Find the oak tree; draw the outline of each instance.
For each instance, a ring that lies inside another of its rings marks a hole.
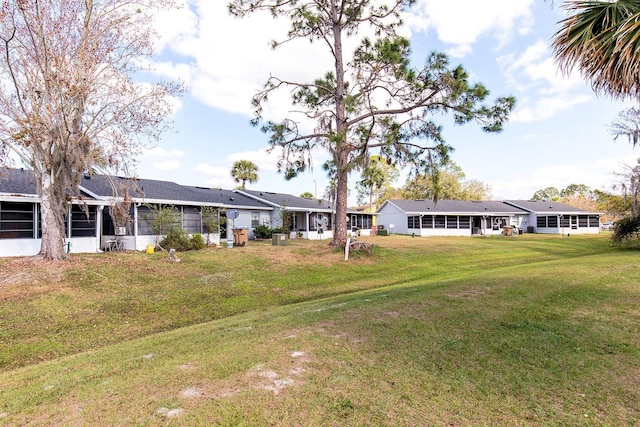
[[[172,0],[2,0],[0,4],[0,165],[10,165],[15,158],[34,171],[40,203],[42,234],[40,256],[56,260],[64,259],[65,218],[70,200],[80,197],[79,183],[83,173],[125,171],[145,143],[155,141],[167,125],[165,119],[172,109],[170,95],[178,95],[180,85],[161,82],[143,83],[133,79],[152,52],[155,35],[152,23],[157,10],[172,6]]]

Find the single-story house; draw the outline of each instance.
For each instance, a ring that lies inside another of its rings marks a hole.
[[[236,190],[237,193],[252,198],[273,208],[271,220],[274,228],[282,227],[283,221],[283,211],[290,215],[290,238],[298,236],[309,239],[333,239],[333,227],[335,223],[335,209],[330,201],[319,199],[309,199],[287,194],[264,191],[244,190]],[[347,219],[351,232],[369,236],[372,228],[374,214],[349,209]]]
[[[525,231],[546,234],[597,234],[601,231],[600,220],[602,213],[588,212],[559,202],[546,200],[507,200],[503,202],[509,205],[526,211],[529,215],[527,219]]]
[[[442,200],[435,202],[431,200],[386,200],[378,211],[377,220],[379,225],[395,233],[422,236],[458,236],[503,234],[505,226],[528,232],[562,234],[594,234],[600,231],[599,222],[600,214],[586,212],[558,202],[513,200],[509,201],[476,201]]]
[[[378,210],[377,224],[397,234],[413,234],[417,236],[460,236],[501,234],[505,226],[520,227],[523,220],[528,217],[528,213],[522,209],[497,201],[476,201],[442,200],[435,202],[431,200],[386,200]]]
[[[67,218],[67,230],[66,249],[70,252],[97,252],[107,249],[128,249],[143,250],[150,244],[155,244],[160,237],[153,233],[152,225],[159,206],[172,207],[177,211],[177,224],[190,233],[200,233],[215,244],[234,239],[222,224],[222,230],[208,230],[203,219],[204,208],[213,208],[223,218],[230,209],[238,210],[238,217],[229,221],[232,228],[248,228],[250,238],[256,218],[269,217],[273,208],[234,191],[201,187],[182,186],[173,182],[97,175],[83,175],[80,185],[80,195],[73,198]],[[35,177],[32,171],[21,169],[3,169],[0,174],[0,256],[28,256],[37,254],[40,250],[41,228],[39,210],[40,199],[37,194]],[[118,225],[111,214],[127,197],[129,222]]]

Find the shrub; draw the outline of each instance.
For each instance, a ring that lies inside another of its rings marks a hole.
[[[164,239],[160,242],[160,246],[166,249],[170,249],[172,248],[178,251],[198,250],[205,248],[205,243],[203,238],[200,233],[195,233],[190,237],[184,229],[176,227],[173,227],[168,230]]]
[[[267,225],[262,224],[257,226],[253,229],[254,235],[256,239],[269,239],[272,237],[273,231],[274,230],[270,229]]]
[[[620,220],[615,223],[612,235],[612,240],[614,244],[620,245],[624,244],[629,245],[632,239],[640,239],[640,216],[636,216],[634,217],[627,217]]]
[[[194,250],[199,250],[204,249],[206,245],[204,239],[200,233],[196,233],[191,236],[190,241],[190,248]]]

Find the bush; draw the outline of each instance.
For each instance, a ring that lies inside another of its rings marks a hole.
[[[190,239],[190,243],[191,249],[196,250],[200,250],[205,248],[206,246],[204,239],[200,233],[196,233],[192,235]]]
[[[640,216],[636,216],[634,217],[627,217],[620,220],[615,223],[612,235],[612,240],[614,244],[620,245],[624,244],[629,245],[632,239],[640,240]]]
[[[267,225],[262,224],[262,225],[257,226],[253,229],[254,235],[256,239],[269,239],[272,237],[273,231],[274,230],[270,229]]]
[[[205,243],[203,237],[198,232],[189,237],[188,233],[182,228],[173,227],[168,230],[164,239],[160,242],[160,246],[166,249],[174,249],[178,251],[199,250],[205,248]]]

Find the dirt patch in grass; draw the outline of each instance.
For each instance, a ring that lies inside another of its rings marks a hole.
[[[56,262],[48,261],[32,257],[26,257],[24,258],[11,258],[3,261],[0,267],[2,271],[2,276],[0,279],[0,289],[2,292],[2,300],[7,301],[38,295],[44,295],[55,291],[58,292],[66,286],[63,279],[67,271],[77,268],[81,265],[80,260],[72,259],[66,262]],[[56,284],[55,288],[51,284]]]

